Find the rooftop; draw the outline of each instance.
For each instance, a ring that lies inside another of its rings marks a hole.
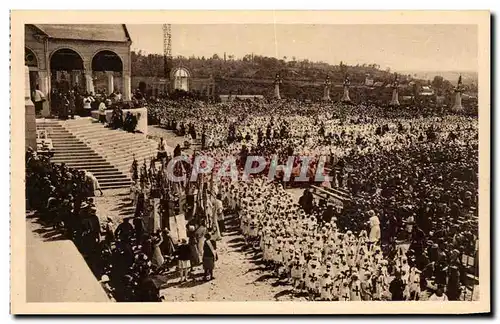
[[[83,40],[94,41],[127,42],[131,41],[128,31],[125,24],[50,24],[39,24],[34,25],[50,38],[61,39]]]

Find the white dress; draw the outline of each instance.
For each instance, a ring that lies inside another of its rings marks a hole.
[[[378,217],[376,216],[372,216],[369,221],[370,225],[370,231],[369,238],[371,242],[375,242],[379,241],[381,236],[380,227],[380,222]]]

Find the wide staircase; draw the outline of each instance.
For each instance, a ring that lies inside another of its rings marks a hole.
[[[45,130],[46,135],[52,142],[54,154],[51,161],[58,164],[64,163],[68,166],[76,169],[89,171],[97,178],[102,189],[112,189],[130,186],[130,180],[125,173],[121,172],[103,157],[96,152],[90,147],[84,143],[62,126],[64,122],[53,120],[43,119],[39,119],[36,126],[38,130]]]
[[[65,121],[62,125],[68,131],[77,139],[90,148],[112,165],[123,174],[130,176],[130,169],[134,156],[140,164],[146,159],[148,167],[150,158],[155,157],[157,153],[157,141],[147,139],[146,135],[139,133],[130,133],[120,129],[114,130],[106,127],[92,118],[87,118],[80,118]],[[168,146],[166,150],[171,150]]]

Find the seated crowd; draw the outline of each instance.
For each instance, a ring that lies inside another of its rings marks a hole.
[[[352,283],[360,281],[372,286],[369,299],[430,298],[464,299],[469,292],[463,287],[475,284],[470,275],[477,275],[477,247],[478,145],[477,118],[464,114],[452,114],[442,110],[427,113],[424,119],[421,111],[415,110],[357,105],[336,105],[333,114],[320,103],[297,107],[292,103],[241,102],[207,105],[199,102],[183,102],[152,110],[164,117],[164,126],[195,139],[201,133],[202,149],[195,153],[209,155],[218,163],[228,156],[236,156],[241,169],[246,157],[252,155],[264,156],[269,164],[271,157],[280,156],[279,162],[285,164],[287,156],[305,155],[311,157],[328,156],[329,168],[339,170],[341,175],[331,185],[343,187],[353,195],[339,211],[323,202],[316,207],[309,198],[298,208],[289,198],[279,183],[251,185],[241,182],[231,185],[237,197],[233,204],[239,211],[243,232],[275,267],[280,275],[293,276],[298,288],[331,299],[342,300],[340,286],[351,291],[349,298],[356,300],[352,292],[357,290]],[[330,265],[330,278],[339,286],[326,292],[318,284],[333,256],[334,263],[341,263],[351,251],[355,260],[345,261],[348,266],[340,271],[337,265]],[[365,232],[371,230],[366,221],[379,223],[380,235],[373,241]],[[307,268],[311,260],[319,262],[315,285],[308,280],[312,270]],[[385,278],[384,289],[375,288],[382,265]],[[293,256],[298,255],[301,270],[292,272]],[[420,282],[416,296],[417,286],[409,281],[418,275]],[[370,256],[366,266],[359,253]],[[362,270],[365,266],[371,270],[368,278]],[[271,240],[270,252],[265,249],[267,239]],[[288,245],[295,246],[292,254]],[[249,201],[246,206],[241,195]],[[380,254],[375,262],[373,254]],[[271,201],[281,201],[273,206]],[[250,190],[253,185],[260,189]],[[288,206],[281,206],[284,200]]]
[[[148,103],[148,112],[163,126],[172,130],[190,142],[201,139],[201,149],[191,154],[176,148],[173,155],[186,154],[193,160],[198,155],[210,156],[215,160],[217,169],[227,156],[235,156],[240,174],[248,156],[257,155],[266,158],[266,168],[246,181],[211,181],[206,196],[202,189],[188,183],[170,183],[165,174],[165,165],[172,156],[166,153],[163,141],[159,144],[159,158],[139,167],[137,161],[133,163],[131,196],[135,209],[133,225],[127,219],[115,229],[112,220],[108,219],[102,230],[93,210],[92,193],[85,184],[85,175],[78,171],[54,164],[28,151],[27,168],[27,194],[29,206],[43,215],[59,215],[54,219],[45,219],[53,224],[64,224],[83,253],[95,261],[94,272],[108,280],[117,301],[152,301],[160,298],[152,276],[167,270],[166,256],[176,256],[182,282],[202,263],[205,279],[212,278],[217,256],[215,243],[225,229],[223,208],[237,215],[241,231],[249,248],[261,254],[266,265],[276,276],[293,284],[296,294],[306,293],[311,300],[464,300],[469,292],[463,287],[475,285],[469,274],[477,275],[477,269],[471,267],[470,260],[477,258],[478,136],[477,117],[461,114],[451,114],[443,110],[403,109],[365,105],[335,105],[320,103],[245,101],[209,104],[190,99],[180,101],[158,100]],[[285,165],[289,156],[295,156],[292,174],[298,175],[302,161],[296,157],[306,156],[311,159],[309,174],[314,174],[321,158],[326,157],[327,172],[334,176],[332,182],[291,183],[284,180],[283,172],[269,182],[265,177],[272,162]],[[186,215],[187,240],[178,242],[167,229],[143,223],[143,216],[150,213],[154,198],[159,198],[160,215],[174,216],[182,212]],[[286,189],[290,184],[307,188],[312,184],[335,187],[349,193],[350,197],[341,203],[316,200],[308,189],[297,203]],[[191,169],[188,162],[173,171],[190,175]],[[47,212],[52,208],[59,208],[61,213]]]

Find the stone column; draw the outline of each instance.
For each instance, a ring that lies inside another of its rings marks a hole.
[[[90,71],[86,70],[85,72],[86,88],[86,92],[91,93],[95,93],[93,79],[92,71]]]
[[[323,100],[325,101],[329,101],[331,100],[330,95],[330,89],[329,85],[325,85],[324,92]]]
[[[80,72],[78,71],[73,71],[72,73],[71,71],[71,76],[73,80],[72,79],[73,83],[73,86],[77,86],[78,88],[80,81]]]
[[[457,91],[456,89],[455,94],[455,100],[454,104],[452,108],[453,111],[458,112],[463,110],[463,107],[461,101],[461,91]]]
[[[41,92],[45,95],[46,99],[46,100],[43,104],[43,108],[41,113],[43,117],[47,117],[50,116],[50,105],[49,101],[50,97],[49,82],[49,73],[46,71],[42,70],[38,72],[39,82],[39,88]]]
[[[344,86],[344,91],[343,95],[341,99],[342,102],[350,102],[351,100],[349,96],[349,88],[348,86]]]
[[[122,99],[126,101],[131,100],[131,79],[130,72],[128,71],[123,71],[123,88]]]
[[[108,95],[113,93],[114,91],[114,76],[112,71],[106,71],[106,73],[108,80]]]
[[[398,106],[400,105],[398,95],[398,90],[395,86],[393,89],[392,98],[390,102],[390,105],[394,106]]]
[[[279,84],[277,81],[275,84],[274,95],[275,99],[281,99],[280,93],[280,89]]]
[[[37,146],[36,141],[36,123],[35,108],[31,98],[30,88],[30,84],[29,67],[25,65],[25,148],[31,147],[36,150]]]

